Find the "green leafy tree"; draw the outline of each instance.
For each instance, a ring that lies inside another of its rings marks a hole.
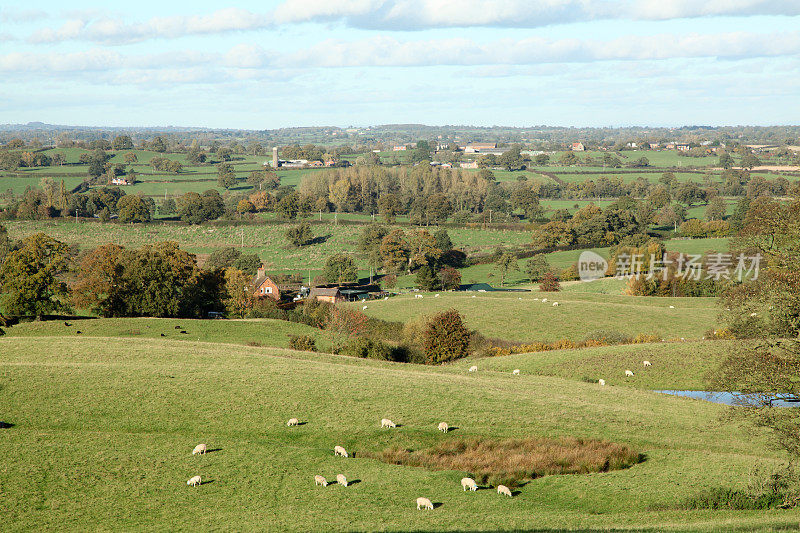
[[[734,164],[734,160],[728,152],[722,152],[719,157],[718,165],[724,169],[730,169]]]
[[[167,144],[164,138],[160,136],[156,136],[151,142],[149,146],[150,150],[161,153],[167,152]]]
[[[56,240],[43,233],[37,233],[22,240],[17,249],[8,252],[0,268],[0,284],[3,306],[7,313],[15,315],[31,315],[40,318],[45,314],[68,311],[69,288],[60,278],[68,269],[68,245]]]
[[[465,357],[469,352],[471,333],[464,324],[461,316],[454,308],[437,314],[430,318],[425,325],[423,336],[423,342],[426,364],[441,364]]]
[[[712,199],[709,204],[705,211],[705,215],[708,220],[721,220],[725,217],[727,206],[724,198],[717,196]]]
[[[276,207],[276,211],[280,217],[286,220],[294,220],[297,216],[300,210],[300,203],[299,196],[296,192],[292,192],[287,194],[281,198]]]
[[[752,154],[753,153],[748,153],[743,156],[740,163],[741,167],[746,169],[751,170],[755,167],[759,166],[762,164],[759,158]]]
[[[289,227],[286,231],[286,237],[289,242],[296,247],[300,247],[311,244],[314,240],[314,236],[309,223],[307,222],[302,222],[302,223]]]
[[[546,273],[551,271],[551,268],[544,254],[538,254],[527,260],[526,265],[525,272],[531,282],[542,279]]]
[[[380,249],[380,252],[386,272],[393,273],[399,272],[407,265],[409,258],[409,247],[406,241],[404,232],[400,229],[396,229],[383,238]]]
[[[126,195],[119,199],[117,203],[118,217],[121,222],[150,222],[151,218],[151,214],[147,204],[141,196],[137,195]]]
[[[112,142],[112,148],[115,150],[132,150],[134,147],[132,139],[127,135],[121,135],[115,137]]]
[[[499,256],[495,263],[496,267],[500,274],[501,280],[501,287],[504,286],[505,279],[509,272],[520,270],[517,256],[508,252],[502,252]]]
[[[351,256],[343,253],[338,253],[328,257],[323,267],[323,276],[327,279],[329,283],[345,283],[358,281],[358,273],[354,262]]]
[[[178,213],[182,221],[192,224],[199,224],[203,222],[216,219],[224,214],[224,203],[222,198],[216,190],[207,190],[202,195],[195,192],[188,192],[178,200]]]
[[[423,265],[417,270],[416,279],[416,286],[423,291],[433,291],[440,287],[440,282],[436,275],[433,268],[429,265]]]
[[[453,244],[448,233],[446,229],[442,228],[433,233],[435,241],[435,245],[440,251],[445,252],[449,251],[453,249]]]
[[[227,189],[235,186],[238,182],[233,165],[226,163],[221,163],[217,165],[218,173],[218,186]]]

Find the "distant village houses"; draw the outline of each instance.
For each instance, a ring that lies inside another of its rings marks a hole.
[[[582,142],[573,142],[571,146],[571,150],[574,151],[581,151],[579,152],[585,151],[585,148]]]

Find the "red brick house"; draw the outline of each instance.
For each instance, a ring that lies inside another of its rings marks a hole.
[[[281,297],[280,291],[278,286],[270,277],[266,276],[264,267],[262,265],[258,270],[254,282],[254,297],[268,297],[280,301]]]

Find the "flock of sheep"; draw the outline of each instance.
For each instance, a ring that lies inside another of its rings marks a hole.
[[[478,491],[478,486],[475,480],[469,477],[461,478],[461,485],[463,490]],[[424,509],[433,510],[434,506],[430,499],[423,497],[416,498],[417,510]],[[343,446],[337,445],[334,448],[334,456],[346,458],[350,456],[346,449]],[[330,484],[324,476],[318,474],[314,476],[315,486],[327,487]],[[208,450],[206,443],[200,443],[192,450],[192,455],[205,454]],[[196,487],[202,484],[202,479],[199,474],[190,478],[187,482],[188,486]],[[505,496],[512,497],[512,493],[508,486],[502,485],[497,485],[497,493]],[[396,428],[397,424],[390,419],[384,417],[381,421],[381,428]],[[336,479],[336,483],[345,487],[349,484],[345,474],[337,474]],[[447,434],[451,427],[444,421],[438,424],[438,430]],[[286,422],[287,427],[299,426],[300,422],[298,418],[291,418]],[[518,374],[518,370],[514,371]]]

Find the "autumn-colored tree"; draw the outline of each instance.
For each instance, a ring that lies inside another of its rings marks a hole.
[[[333,305],[330,309],[330,313],[326,329],[354,337],[362,334],[365,330],[369,319],[365,314],[358,310]]]
[[[445,266],[440,271],[438,276],[443,290],[456,290],[461,284],[461,273],[456,269],[449,266]]]
[[[31,315],[39,318],[46,314],[69,311],[68,301],[69,291],[67,286],[59,277],[68,270],[68,246],[64,243],[54,239],[43,233],[37,233],[24,239],[17,248],[7,254],[0,268],[0,287],[3,306],[7,313],[17,315]]]
[[[436,239],[427,230],[418,230],[411,235],[409,246],[408,269],[412,271],[424,265],[433,265],[443,252],[436,245]]]
[[[253,307],[254,301],[254,297],[252,287],[252,277],[246,274],[237,268],[230,267],[225,270],[225,289],[226,297],[224,301],[225,307],[229,317],[244,318]]]
[[[406,242],[404,232],[400,229],[395,229],[388,235],[384,237],[380,246],[380,253],[383,260],[383,264],[386,271],[392,273],[398,272],[405,267],[408,262],[409,256],[408,245]]]

